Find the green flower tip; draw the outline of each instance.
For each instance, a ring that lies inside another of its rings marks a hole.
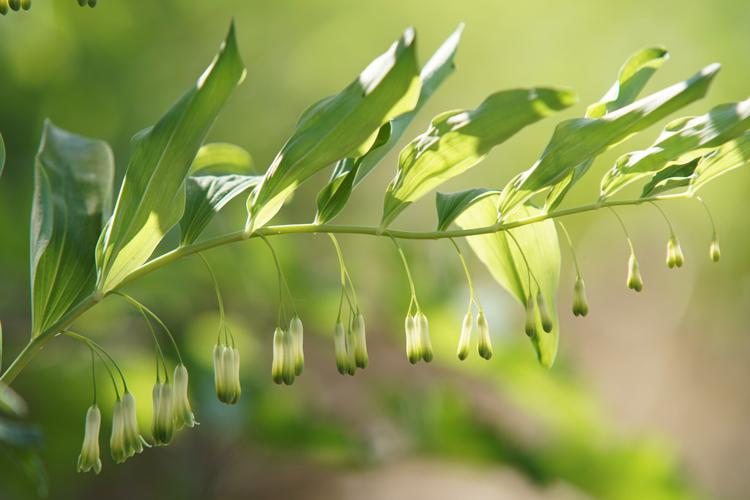
[[[334,345],[335,359],[337,370],[343,376],[349,372],[349,368],[350,360],[347,347],[346,331],[342,323],[340,321],[336,323],[334,330]]]
[[[188,372],[186,367],[180,363],[175,368],[173,378],[174,382],[173,391],[173,405],[174,425],[176,431],[186,426],[193,427],[198,424],[192,411],[188,395]]]
[[[142,452],[144,446],[149,446],[140,434],[138,427],[135,400],[131,393],[126,392],[121,400],[117,401],[113,409],[112,430],[110,442],[110,449],[113,460],[117,463],[121,463],[136,454]]]
[[[553,323],[543,294],[540,290],[537,294],[536,299],[541,321],[542,327],[545,332],[550,333],[553,328]]]
[[[365,321],[362,314],[358,313],[354,321],[353,329],[354,351],[354,359],[357,368],[363,369],[368,366],[369,360],[366,342],[366,336]]]
[[[457,355],[458,359],[463,361],[467,358],[470,351],[471,337],[473,324],[473,320],[471,311],[468,311],[463,320],[457,350]]]
[[[170,443],[174,434],[173,389],[171,383],[165,383],[157,382],[154,386],[152,392],[153,409],[152,428],[152,433],[153,441],[156,446],[166,445]]]
[[[77,472],[86,472],[92,469],[98,475],[101,470],[101,464],[99,442],[99,435],[101,423],[101,414],[99,409],[94,403],[88,410],[86,415],[84,439],[77,463]]]
[[[429,332],[428,320],[425,314],[419,312],[416,316],[416,323],[418,331],[417,333],[417,337],[420,344],[419,350],[421,351],[421,359],[426,362],[431,362],[433,358],[433,349]]]
[[[672,235],[668,241],[667,246],[667,265],[670,269],[676,267],[681,267],[684,263],[684,256],[680,245],[675,235]]]
[[[586,316],[588,312],[588,305],[585,288],[585,284],[582,277],[578,276],[575,283],[574,288],[573,315],[578,316]]]
[[[26,11],[30,10],[31,6],[31,0],[21,0],[20,5],[21,3],[21,8]]]
[[[21,6],[21,0],[8,0],[8,4],[12,10],[16,11],[20,10]]]
[[[537,314],[537,303],[530,293],[527,298],[526,305],[526,317],[525,321],[524,330],[526,334],[529,338],[534,338],[537,334],[536,320]]]
[[[711,242],[709,251],[710,259],[714,262],[719,262],[720,258],[720,247],[719,242],[715,234]]]
[[[234,404],[239,400],[241,393],[241,387],[239,374],[240,364],[240,356],[238,348],[220,344],[214,347],[213,355],[215,387],[218,399],[223,403],[228,404]]]
[[[478,343],[478,352],[481,357],[486,360],[490,360],[493,355],[493,351],[488,323],[483,311],[480,310],[477,320],[477,327],[479,336]]]
[[[638,261],[634,254],[631,253],[628,266],[627,287],[637,292],[641,291],[643,287],[643,282],[639,267]]]
[[[297,376],[301,375],[304,369],[303,329],[303,325],[299,317],[295,316],[290,323],[289,332],[291,336],[291,341],[293,345],[293,355],[294,375]]]
[[[290,385],[294,382],[295,378],[303,372],[304,366],[303,337],[303,326],[301,320],[295,316],[290,323],[289,329],[285,331],[279,327],[275,329],[274,334],[273,347],[272,378],[275,383]]]

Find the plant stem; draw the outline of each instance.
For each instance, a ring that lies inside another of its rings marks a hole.
[[[608,200],[506,222],[499,222],[492,225],[470,229],[443,231],[409,231],[388,229],[384,231],[376,226],[318,224],[297,224],[262,227],[249,235],[241,230],[210,239],[177,248],[147,262],[130,273],[114,289],[107,292],[107,296],[140,278],[185,257],[217,247],[258,237],[266,237],[293,234],[357,234],[396,239],[431,240],[463,237],[494,233],[551,219],[596,211],[603,208],[638,205],[646,202],[685,199],[693,197],[690,193],[677,193],[630,200]],[[0,381],[10,384],[44,345],[59,332],[63,330],[84,313],[102,300],[103,296],[99,292],[95,292],[68,311],[62,318],[32,339],[28,343],[0,377]]]

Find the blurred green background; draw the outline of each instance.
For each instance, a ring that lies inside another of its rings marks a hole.
[[[521,329],[523,312],[471,256],[469,261],[492,327],[496,357],[486,363],[474,355],[461,364],[453,354],[469,294],[457,259],[448,242],[404,243],[429,320],[437,355],[433,364],[410,367],[403,352],[402,324],[408,301],[408,286],[390,242],[359,237],[340,238],[367,319],[371,367],[352,378],[337,375],[331,337],[338,297],[336,259],[327,237],[310,235],[274,238],[306,327],[306,372],[289,388],[270,381],[271,341],[277,307],[275,274],[268,250],[255,241],[217,249],[208,255],[218,274],[242,354],[243,396],[237,407],[223,407],[214,396],[210,357],[219,319],[208,275],[195,257],[171,266],[128,288],[160,314],[178,335],[191,371],[192,399],[200,427],[180,432],[171,447],[152,449],[116,467],[107,456],[111,395],[103,388],[102,475],[75,474],[85,412],[91,397],[88,351],[69,340],[55,339],[15,382],[46,437],[41,452],[49,478],[50,498],[315,499],[469,498],[473,499],[602,498],[622,499],[747,498],[750,487],[750,431],[748,310],[750,305],[750,240],[743,197],[750,186],[749,174],[741,170],[710,185],[703,193],[717,220],[724,254],[718,266],[708,260],[709,224],[697,202],[679,201],[664,207],[673,219],[687,257],[686,268],[669,272],[663,262],[667,231],[653,206],[621,209],[633,233],[646,283],[643,294],[625,289],[627,247],[611,214],[587,214],[568,219],[587,283],[592,312],[583,320],[569,314],[573,273],[566,247],[560,294],[562,336],[558,363],[549,372],[538,365]],[[699,113],[718,103],[748,97],[750,45],[746,1],[525,1],[465,0],[458,2],[376,0],[367,3],[344,0],[267,1],[101,0],[95,9],[80,8],[74,0],[35,0],[32,11],[0,17],[0,127],[9,155],[0,190],[0,317],[4,324],[6,364],[28,339],[28,232],[33,158],[45,116],[69,130],[110,141],[122,176],[131,135],[154,122],[206,67],[234,16],[248,75],[211,132],[210,139],[233,142],[251,151],[260,172],[269,164],[305,106],[344,87],[407,26],[416,26],[422,63],[461,20],[467,24],[457,58],[458,69],[415,121],[405,140],[423,131],[431,116],[447,109],[476,107],[488,93],[517,86],[557,84],[575,88],[582,104],[525,130],[497,149],[482,164],[440,190],[501,186],[514,174],[534,163],[558,119],[578,116],[610,86],[623,59],[641,47],[662,43],[673,55],[646,91],[672,84],[714,60],[725,65],[708,98],[683,113]],[[77,330],[99,339],[124,366],[138,402],[143,432],[148,434],[154,349],[140,317],[114,297],[77,321]],[[396,166],[394,152],[358,190],[338,222],[378,223],[384,189]],[[620,153],[649,145],[661,124],[605,154],[566,200],[566,206],[593,201],[600,176]],[[35,484],[5,456],[0,456],[0,499],[33,498]],[[315,196],[327,173],[303,186],[277,222],[311,221]],[[399,227],[431,229],[435,223],[432,195],[411,207],[398,221]],[[245,209],[239,200],[209,228],[215,234],[242,227]]]

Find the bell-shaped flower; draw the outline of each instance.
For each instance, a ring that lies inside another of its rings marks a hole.
[[[152,429],[152,433],[154,444],[158,446],[170,444],[174,431],[173,392],[171,383],[165,383],[157,382],[154,386],[152,392],[153,408]]]
[[[710,259],[714,262],[719,262],[720,258],[720,247],[718,239],[715,233],[711,242],[709,251]]]
[[[358,313],[354,319],[353,330],[353,337],[354,343],[353,350],[354,360],[357,367],[363,369],[367,367],[369,361],[366,341],[365,322],[362,314]]]
[[[433,350],[429,330],[428,320],[425,314],[421,312],[416,314],[417,336],[419,344],[419,349],[421,352],[421,359],[429,363],[433,358]]]
[[[198,424],[192,411],[188,395],[188,372],[186,367],[181,363],[175,367],[173,378],[174,382],[173,391],[173,409],[175,430],[179,430],[185,426],[192,427]]]
[[[529,338],[534,338],[537,333],[537,303],[530,293],[527,298],[526,305],[526,317],[525,321],[524,330],[526,334]]]
[[[238,400],[241,394],[241,386],[239,376],[240,360],[239,351],[234,347],[219,344],[215,346],[213,353],[215,386],[216,392],[219,400],[226,404],[235,404]]]
[[[573,315],[578,316],[586,316],[588,312],[588,304],[585,289],[585,285],[583,280],[581,276],[578,276],[575,283],[574,288]]]
[[[639,265],[634,253],[631,253],[628,266],[627,287],[637,292],[641,291],[643,287],[643,282],[642,277],[640,271]]]
[[[80,454],[78,458],[77,467],[77,472],[86,472],[93,469],[97,475],[101,470],[101,464],[99,442],[99,435],[101,423],[101,414],[99,409],[95,404],[88,408],[86,416],[84,438]]]
[[[536,299],[541,321],[542,328],[545,332],[550,333],[553,328],[553,322],[548,309],[544,295],[541,290],[539,290]]]
[[[299,376],[303,372],[304,366],[303,334],[303,325],[299,317],[295,316],[290,323],[289,332],[294,349],[293,350],[293,356],[294,372],[295,376]]]
[[[407,315],[405,319],[405,326],[406,348],[407,358],[411,364],[415,364],[418,362],[422,355],[419,343],[417,326],[416,323],[416,316]]]
[[[463,319],[462,326],[457,349],[457,356],[459,360],[465,360],[468,356],[470,349],[472,329],[473,327],[473,319],[471,311],[469,310]]]
[[[148,445],[141,435],[138,429],[135,400],[131,393],[126,392],[120,400],[116,402],[113,408],[112,428],[112,432],[110,440],[110,449],[113,460],[117,463],[121,463],[134,455],[143,451],[143,447]]]
[[[478,352],[481,357],[486,360],[492,359],[493,351],[488,323],[483,310],[480,310],[477,318],[478,340]]]

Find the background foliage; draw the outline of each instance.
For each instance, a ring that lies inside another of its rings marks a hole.
[[[704,188],[722,234],[723,260],[717,267],[706,258],[710,229],[697,203],[668,207],[687,253],[687,268],[669,274],[662,263],[666,231],[649,206],[623,210],[637,243],[647,288],[637,298],[623,287],[627,248],[611,218],[586,214],[569,221],[587,278],[592,313],[583,321],[562,313],[559,362],[550,373],[537,365],[520,328],[522,313],[473,258],[470,262],[497,342],[492,363],[454,361],[455,342],[467,295],[460,267],[448,242],[404,244],[414,263],[420,300],[430,316],[437,359],[431,366],[410,367],[403,356],[401,324],[409,292],[390,242],[341,237],[369,324],[372,366],[351,379],[336,374],[330,336],[338,296],[336,260],[326,238],[300,235],[276,240],[308,330],[306,372],[291,389],[272,385],[269,375],[276,281],[268,252],[258,243],[241,244],[211,252],[243,354],[244,397],[238,408],[222,408],[213,397],[210,356],[217,317],[210,281],[195,258],[143,280],[131,291],[163,314],[188,349],[199,428],[181,434],[175,445],[145,454],[98,477],[72,474],[89,397],[87,351],[69,341],[55,340],[16,383],[34,418],[47,431],[42,452],[55,498],[130,497],[139,493],[194,498],[270,497],[274,496],[394,498],[417,493],[443,498],[454,492],[477,498],[566,498],[580,494],[608,498],[677,498],[711,496],[742,498],[748,488],[745,426],[750,406],[744,387],[750,343],[743,335],[749,299],[746,224],[738,207],[747,188],[746,172]],[[408,25],[416,26],[421,63],[462,20],[467,24],[456,59],[459,68],[426,105],[404,136],[410,138],[426,129],[430,117],[445,109],[470,109],[491,92],[525,85],[556,84],[574,87],[584,104],[599,99],[627,55],[646,45],[663,44],[673,54],[647,90],[671,83],[716,60],[725,66],[707,99],[684,112],[699,114],[715,104],[746,98],[749,57],[742,2],[704,2],[685,8],[682,2],[631,2],[613,9],[602,2],[500,4],[489,0],[456,3],[307,1],[291,2],[102,2],[94,9],[81,9],[72,1],[54,0],[0,20],[0,124],[9,157],[0,187],[0,230],[9,236],[0,247],[0,310],[7,353],[15,352],[29,334],[27,216],[30,211],[33,158],[46,116],[65,129],[110,141],[115,152],[118,178],[124,173],[131,134],[156,120],[208,62],[233,15],[248,74],[208,137],[245,146],[260,169],[268,165],[307,105],[341,88]],[[152,354],[147,332],[125,304],[112,299],[80,321],[80,328],[106,343],[126,365],[138,399],[147,401],[152,375]],[[500,187],[539,156],[557,120],[557,116],[524,131],[491,153],[481,166],[444,186],[448,192],[478,185]],[[337,221],[379,223],[384,189],[395,169],[396,152],[362,184]],[[280,220],[297,221],[311,217],[317,192],[327,179],[323,173],[297,193]],[[0,456],[0,497],[25,497],[34,487]],[[397,221],[401,227],[434,227],[434,200],[425,196]],[[623,151],[648,148],[665,123],[658,123],[626,147],[606,152],[591,168],[602,174]],[[597,175],[580,180],[565,203],[585,202],[599,197]],[[245,219],[240,201],[209,232],[239,228]],[[573,265],[563,265],[561,310],[569,304]],[[560,120],[582,115],[581,104],[559,114]]]

